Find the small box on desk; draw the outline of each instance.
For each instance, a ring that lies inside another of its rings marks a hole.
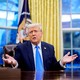
[[[19,69],[7,68],[0,68],[0,80],[20,80],[21,78],[21,70]]]

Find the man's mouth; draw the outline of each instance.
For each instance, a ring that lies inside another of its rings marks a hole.
[[[31,38],[35,40],[37,38],[35,37]]]

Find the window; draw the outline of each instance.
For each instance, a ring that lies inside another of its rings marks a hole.
[[[3,46],[7,44],[13,44],[11,43],[15,44],[16,40],[16,36],[18,23],[18,10],[19,0],[0,0],[0,64],[3,64],[2,57],[3,52],[4,54],[3,50]]]
[[[62,11],[61,14],[62,12],[61,16],[62,30],[62,35],[63,41],[62,39],[63,43],[62,41],[63,45],[63,52],[64,56],[69,50],[72,56],[72,54],[77,54],[78,56],[79,57],[75,60],[73,61],[75,62],[69,63],[67,64],[67,68],[72,68],[70,67],[77,68],[75,67],[80,68],[80,0],[60,0],[62,5],[61,6]]]

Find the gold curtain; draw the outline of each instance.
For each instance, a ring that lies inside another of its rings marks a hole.
[[[42,40],[51,44],[54,45],[55,51],[55,55],[57,58],[58,61],[60,58],[60,32],[59,28],[60,30],[59,21],[59,0],[29,0],[29,5],[31,16],[32,22],[37,22],[42,24],[43,30],[43,36]]]

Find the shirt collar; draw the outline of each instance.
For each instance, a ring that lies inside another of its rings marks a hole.
[[[41,48],[41,42],[38,44],[39,48],[40,50]],[[33,48],[35,48],[36,44],[35,46],[33,43],[31,43]]]

